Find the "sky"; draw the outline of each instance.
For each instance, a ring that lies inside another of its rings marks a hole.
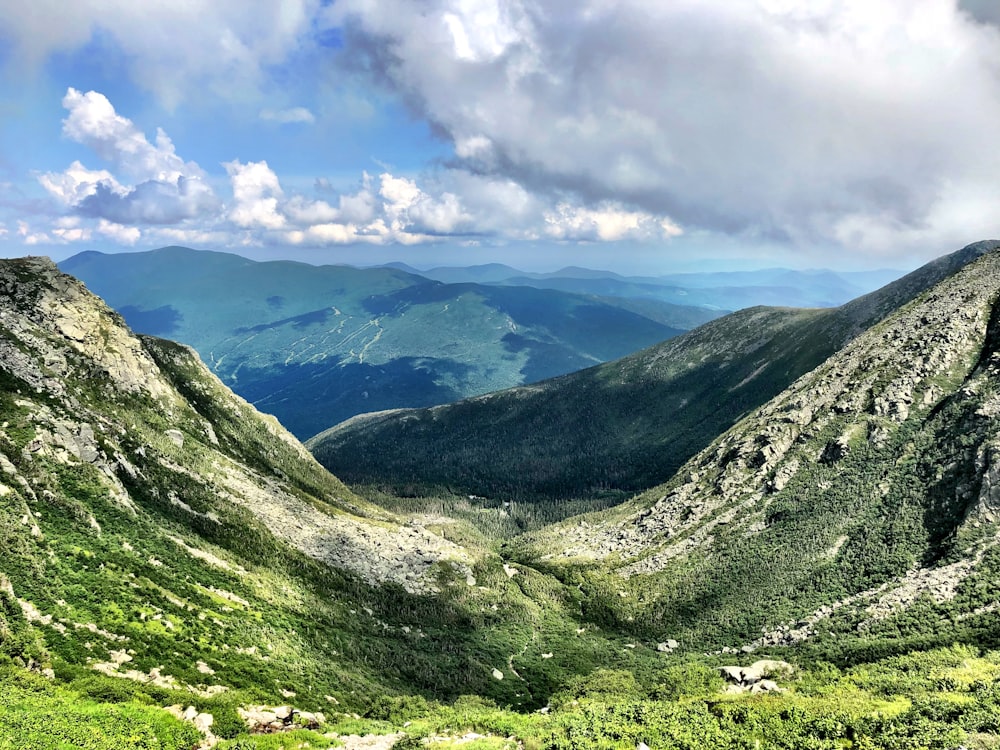
[[[1000,5],[988,0],[328,0],[0,0],[0,255],[48,254],[59,260],[84,250],[135,251],[175,244],[269,258],[369,265],[398,260],[417,267],[504,262],[532,271],[578,265],[644,273],[718,267],[907,268],[1000,232]]]

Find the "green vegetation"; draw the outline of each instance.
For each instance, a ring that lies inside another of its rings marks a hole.
[[[895,750],[1000,747],[1000,654],[958,646],[894,657],[841,670],[821,661],[801,668],[782,682],[786,692],[763,695],[723,695],[716,670],[706,661],[686,660],[643,678],[629,670],[595,671],[589,678],[572,680],[553,696],[547,712],[517,713],[478,696],[464,696],[447,703],[415,698],[382,698],[362,718],[332,717],[318,729],[254,736],[242,729],[218,746],[238,750],[335,746],[337,735],[405,733],[396,747],[452,748],[455,739],[475,733],[481,738],[463,747],[633,750],[641,741],[654,748],[722,750],[788,748]],[[189,748],[199,738],[193,727],[146,703],[144,696],[114,695],[100,703],[87,694],[8,667],[0,676],[0,748]]]
[[[935,261],[880,290],[835,309],[752,308],[718,319],[686,334],[633,355],[549,381],[440,407],[366,416],[327,430],[306,443],[323,464],[347,483],[377,486],[386,493],[407,496],[478,495],[494,501],[536,502],[551,506],[541,512],[546,521],[580,512],[574,500],[594,500],[607,506],[667,480],[690,458],[746,414],[779,394],[801,375],[813,369],[862,332],[994,246],[982,242]]]
[[[94,299],[65,288],[60,298],[92,327],[69,343],[43,311],[16,307],[65,280],[20,274],[26,297],[2,310],[22,344],[1,360],[0,454],[0,748],[130,747],[191,748],[200,735],[170,713],[209,714],[221,749],[333,747],[343,734],[404,733],[396,747],[457,747],[459,738],[476,732],[466,748],[692,748],[939,749],[1000,747],[1000,559],[993,492],[1000,397],[1000,313],[990,279],[1000,275],[1000,261],[990,259],[949,285],[942,284],[872,330],[848,359],[832,358],[763,411],[747,416],[670,482],[618,507],[548,527],[553,516],[601,506],[609,494],[542,505],[453,493],[432,497],[387,496],[382,482],[352,490],[325,471],[273,421],[231,396],[185,347],[159,339],[131,339]],[[406,590],[415,577],[364,578],[396,540],[427,532],[461,545],[463,558],[436,557],[419,543],[411,551],[435,589]],[[839,311],[836,328],[814,328],[827,312],[752,311],[737,320],[780,322],[787,330],[838,331],[881,314],[885,296]],[[282,704],[323,716],[270,735],[250,734],[241,710]],[[789,662],[757,693],[738,692],[719,667],[743,666],[764,657]],[[329,533],[320,521],[343,521],[333,554],[354,550],[342,567],[328,565],[310,533]],[[781,354],[777,334],[760,345],[792,369],[816,354],[809,346]],[[812,422],[787,404],[822,403],[818,382],[839,398]],[[666,521],[652,512],[683,487],[688,502]],[[610,554],[588,560],[573,544],[610,538]],[[960,322],[953,328],[925,325],[942,340],[926,343],[922,327],[936,315]],[[642,569],[666,545],[690,542],[682,552]],[[347,530],[375,537],[374,554]],[[861,372],[872,391],[854,386],[850,373]],[[906,418],[886,416],[903,402]],[[912,278],[895,296],[913,292]],[[876,401],[891,390],[899,401]]]
[[[108,700],[99,701],[30,673],[0,664],[0,750],[128,750],[190,750],[202,737],[194,726],[181,721],[162,710],[136,701]]]

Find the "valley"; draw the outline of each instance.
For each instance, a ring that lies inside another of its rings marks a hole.
[[[357,416],[310,443],[316,458],[277,421],[240,397],[188,346],[131,331],[124,318],[45,258],[0,261],[0,686],[0,748],[69,747],[229,748],[358,747],[366,734],[399,748],[877,748],[1000,747],[999,504],[995,491],[1000,390],[1000,242],[969,245],[857,300],[829,309],[752,308],[721,317],[650,349],[559,378],[429,409]],[[449,306],[437,286],[383,292],[388,301]],[[371,357],[391,334],[373,324],[354,356]],[[401,283],[394,270],[379,278],[389,287]]]

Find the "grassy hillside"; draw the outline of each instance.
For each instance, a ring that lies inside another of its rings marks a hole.
[[[121,313],[135,331],[180,341],[194,347],[213,371],[230,387],[303,439],[362,411],[436,404],[561,374],[612,359],[671,337],[693,324],[688,308],[657,305],[636,306],[618,301],[524,288],[500,288],[466,284],[447,285],[391,268],[359,269],[343,266],[313,266],[285,261],[258,263],[233,255],[173,247],[150,252],[117,254],[83,253],[61,263],[64,270],[78,277]],[[698,322],[714,314],[702,311],[693,315]]]
[[[863,334],[770,402],[751,413],[694,457],[670,481],[605,514],[572,519],[512,543],[509,554],[554,573],[588,593],[585,605],[603,625],[653,637],[665,634],[712,649],[790,647],[807,640],[813,651],[837,659],[876,654],[887,643],[996,642],[1000,592],[993,583],[1000,574],[1000,537],[995,486],[1000,385],[1000,253],[992,251],[931,288]]]
[[[872,324],[995,245],[982,242],[936,261],[873,293],[834,309],[751,308],[723,317],[686,334],[623,359],[541,383],[434,408],[400,411],[357,417],[312,439],[308,445],[322,463],[349,482],[379,486],[397,494],[470,493],[497,500],[557,501],[588,497],[610,502],[670,478],[684,462],[742,416],[772,398]],[[561,511],[551,506],[551,519]]]
[[[377,729],[401,727],[376,721],[465,694],[477,695],[486,718],[490,699],[515,710],[541,707],[561,684],[600,666],[619,668],[634,662],[622,636],[581,624],[573,594],[545,573],[507,567],[473,530],[444,518],[396,515],[366,503],[320,467],[291,435],[226,390],[187,347],[159,339],[134,337],[111,309],[42,259],[23,259],[0,264],[0,559],[0,747],[192,747],[191,730],[156,707],[178,705],[214,716],[213,734],[223,740],[247,734],[237,710],[258,704],[329,713],[328,731],[368,713]],[[288,735],[295,742],[323,740],[316,733]],[[652,664],[656,652],[648,651],[639,661]]]
[[[119,318],[81,286],[39,259],[0,262],[0,719],[0,748],[191,748],[199,739],[222,749],[338,747],[349,735],[375,733],[403,748],[657,748],[980,749],[1000,746],[1000,604],[995,455],[1000,394],[1000,255],[993,252],[919,295],[716,440],[668,483],[609,513],[577,518],[502,547],[493,546],[469,525],[426,515],[403,516],[369,504],[323,470],[285,430],[227,391],[186,346],[130,334]],[[301,713],[276,733],[250,734],[240,711],[287,705]],[[889,305],[884,294],[842,313],[845,327]],[[926,271],[917,281],[970,262],[985,246]],[[780,310],[789,327],[806,319]]]

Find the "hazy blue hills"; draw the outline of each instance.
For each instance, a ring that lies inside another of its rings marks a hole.
[[[678,334],[716,313],[678,308],[677,325],[669,325],[670,311],[662,306],[629,311],[630,301],[609,301],[533,288],[442,283],[393,268],[358,269],[346,266],[313,266],[289,261],[255,262],[236,255],[171,247],[149,252],[117,254],[86,252],[62,262],[61,269],[78,277],[119,312],[136,331],[173,339],[193,346],[225,383],[262,410],[276,415],[294,434],[305,438],[360,412],[443,403],[572,371],[623,355]]]
[[[528,273],[503,264],[488,264],[465,267],[436,267],[423,272],[397,262],[388,266],[412,272],[447,283],[470,282],[543,288],[608,297],[655,300],[665,303],[723,310],[734,310],[757,305],[780,305],[800,307],[829,307],[839,305],[882,286],[902,275],[901,271],[888,269],[848,272],[776,268],[747,271],[722,271],[675,273],[656,276],[625,276],[609,271],[570,267],[547,273]]]

